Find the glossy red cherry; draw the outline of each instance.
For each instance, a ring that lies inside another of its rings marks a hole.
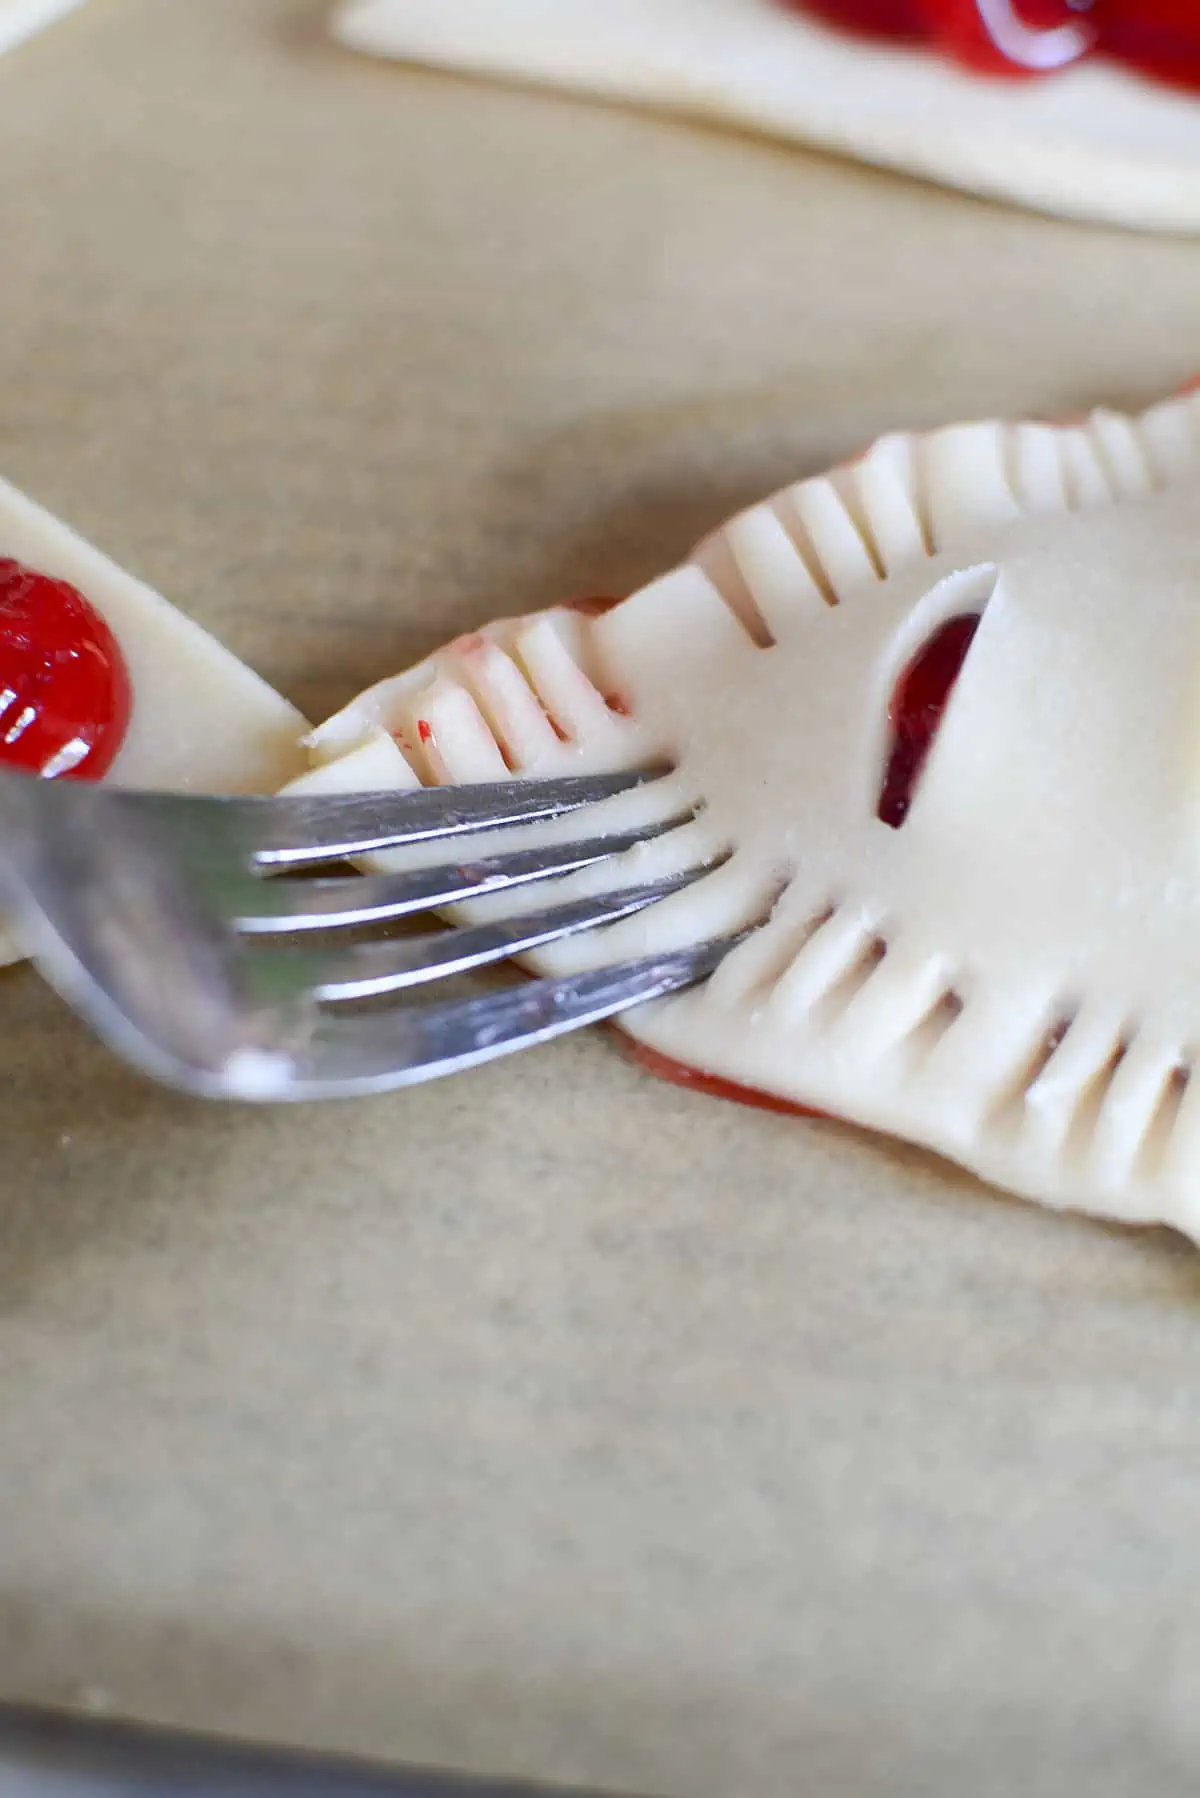
[[[1048,72],[1071,64],[1095,46],[1096,30],[1092,15],[1095,0],[948,0],[799,0],[802,9],[851,31],[913,43],[929,43],[960,62],[989,73],[1015,74]]]
[[[787,4],[846,30],[905,43],[927,43],[963,64],[991,74],[1030,75],[1065,69],[1093,49],[1168,82],[1200,89],[1200,4],[1195,0],[783,0]]]
[[[921,43],[928,38],[928,0],[785,0],[785,3],[823,19],[846,30],[867,35]]]
[[[44,776],[99,779],[108,771],[126,735],[133,701],[128,671],[120,647],[104,619],[74,587],[7,558],[0,558],[0,764]]]
[[[1080,6],[1071,5],[1071,0],[931,0],[927,7],[929,41],[962,64],[992,73],[1048,73],[1071,65],[1096,46],[1091,0]]]

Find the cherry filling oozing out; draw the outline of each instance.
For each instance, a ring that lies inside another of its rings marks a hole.
[[[1163,80],[1190,88],[1200,88],[1200,4],[1195,0],[781,0],[785,4],[850,31],[909,44],[925,44],[974,69],[993,74],[1022,75],[1046,74],[1068,67],[1093,51],[1123,62]]]
[[[828,1117],[828,1113],[703,1071],[661,1053],[638,1041],[625,1038],[622,1045],[630,1059],[646,1072],[691,1091],[778,1114],[816,1118]]]
[[[128,729],[133,695],[127,667],[113,633],[95,608],[72,585],[29,568],[10,558],[0,558],[0,765],[51,778],[99,779],[110,769]]]

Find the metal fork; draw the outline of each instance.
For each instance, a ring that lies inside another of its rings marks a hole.
[[[537,1044],[705,979],[738,939],[729,938],[560,978],[531,979],[482,995],[345,1011],[345,1000],[395,995],[626,917],[684,887],[712,865],[550,906],[497,922],[460,926],[409,940],[317,941],[308,933],[388,922],[569,872],[617,855],[680,820],[462,861],[461,839],[572,813],[656,778],[653,771],[381,794],[214,798],[144,793],[0,774],[0,893],[27,948],[51,983],[112,1049],[143,1072],[186,1092],[211,1097],[280,1101],[363,1094],[434,1079]],[[447,863],[398,874],[273,878],[393,847],[448,841]]]

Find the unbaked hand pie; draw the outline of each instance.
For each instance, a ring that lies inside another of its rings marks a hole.
[[[1038,209],[1152,229],[1200,230],[1200,7],[1195,0],[340,0],[333,29],[344,42],[367,52],[682,111],[813,144]]]
[[[705,986],[632,1012],[620,1022],[643,1046],[705,1075],[930,1145],[1007,1188],[1036,1199],[1133,1220],[1166,1220],[1200,1237],[1200,393],[1130,417],[1102,410],[1076,426],[990,422],[881,439],[855,463],[789,487],[719,529],[687,562],[618,604],[563,607],[498,622],[368,691],[312,734],[309,788],[403,786],[671,763],[673,774],[607,804],[613,822],[694,816],[629,854],[558,883],[564,897],[714,861],[702,881],[602,933],[568,940],[529,960],[559,972],[758,926]],[[542,887],[503,900],[504,911],[547,903]],[[579,831],[567,818],[541,836]],[[495,900],[463,909],[486,918]]]
[[[51,778],[106,779],[125,786],[219,792],[270,791],[296,771],[305,760],[296,740],[307,724],[298,712],[207,633],[7,483],[0,481],[0,765]],[[12,960],[20,951],[0,928],[0,962]]]

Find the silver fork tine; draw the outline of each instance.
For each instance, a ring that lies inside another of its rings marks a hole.
[[[571,872],[620,854],[686,821],[677,817],[660,825],[544,849],[513,852],[409,873],[298,880],[248,880],[236,900],[235,926],[246,934],[278,934],[391,921],[498,890],[507,890]]]
[[[627,917],[692,883],[710,869],[701,867],[651,883],[598,896],[591,896],[507,920],[445,931],[416,942],[379,941],[317,951],[288,947],[265,950],[253,958],[254,973],[270,982],[281,971],[288,985],[303,978],[319,1001],[330,1002],[378,996],[475,970],[561,939]]]
[[[349,841],[376,846],[462,830],[495,829],[498,812],[513,821],[552,816],[640,783],[636,775],[410,794],[291,801],[208,800],[137,794],[0,773],[0,889],[47,978],[115,1051],[136,1066],[180,1090],[215,1097],[278,1100],[375,1091],[427,1080],[548,1039],[706,977],[739,937],[559,980],[538,980],[486,997],[347,1016],[327,1003],[436,979],[632,914],[709,872],[710,863],[648,883],[425,939],[326,948],[256,942],[238,930],[247,886],[275,887],[252,872],[262,842],[285,865],[342,852]],[[660,818],[619,834],[420,875],[424,905],[451,897],[428,883],[486,881],[489,893],[520,880],[586,865],[681,823]],[[346,882],[324,883],[322,923],[360,919]],[[405,893],[366,882],[369,906],[417,903],[411,875]]]
[[[469,1069],[601,1021],[706,979],[743,936],[733,937],[571,976],[533,980],[485,997],[407,1006],[355,1017],[325,1012],[310,1047],[295,1059],[289,1097],[346,1096],[402,1088]]]
[[[604,775],[572,776],[540,781],[501,781],[473,786],[428,788],[387,794],[286,795],[274,798],[192,799],[186,803],[196,809],[196,825],[202,825],[205,810],[226,840],[238,834],[262,869],[297,869],[324,861],[352,858],[404,845],[459,836],[558,817],[647,783],[665,773],[663,769]],[[178,800],[140,794],[127,796],[139,807],[158,803],[164,813],[179,818]]]

